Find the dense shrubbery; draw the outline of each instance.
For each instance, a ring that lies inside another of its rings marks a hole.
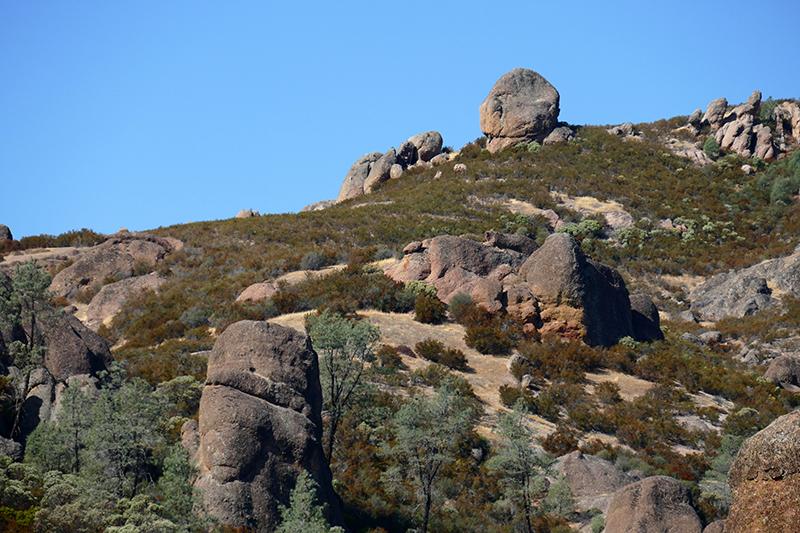
[[[464,371],[468,369],[466,357],[462,351],[454,348],[448,348],[440,341],[433,339],[426,339],[417,343],[414,348],[417,355],[429,361],[443,365],[451,369]]]
[[[44,234],[34,236],[24,237],[18,240],[10,241],[0,241],[0,254],[20,250],[26,250],[38,248],[44,248],[92,246],[104,242],[105,236],[90,229],[84,228],[80,230],[73,230],[56,236]]]

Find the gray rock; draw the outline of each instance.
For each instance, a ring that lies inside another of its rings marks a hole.
[[[14,461],[21,461],[23,458],[23,452],[21,444],[13,440],[2,437],[0,437],[0,455],[4,455],[10,458]]]
[[[396,161],[404,170],[416,163],[418,159],[418,154],[416,146],[411,141],[406,141],[401,144],[397,151]]]
[[[440,153],[432,158],[430,161],[433,165],[437,165],[445,163],[449,161],[449,157],[447,153]]]
[[[608,133],[622,137],[631,137],[636,135],[635,128],[631,122],[625,123],[607,130]]]
[[[44,365],[56,381],[66,381],[70,376],[86,374],[95,375],[99,372],[108,369],[113,360],[110,350],[105,340],[96,333],[88,328],[74,316],[68,315],[59,320],[53,327],[48,328],[45,334],[47,349],[44,360]]]
[[[777,150],[774,144],[771,130],[769,127],[762,124],[754,127],[753,130],[756,138],[754,152],[754,157],[760,158],[764,160],[774,159],[777,154]]]
[[[313,203],[306,206],[301,209],[300,212],[307,212],[324,210],[329,208],[336,204],[336,199],[331,199],[329,200],[325,200]]]
[[[701,109],[696,109],[690,116],[688,120],[688,124],[695,126],[699,125],[702,121],[703,113]]]
[[[0,225],[0,242],[8,240],[13,240],[13,236],[8,226],[1,224]]]
[[[703,320],[716,321],[728,316],[741,318],[771,307],[775,304],[765,278],[741,272],[728,272],[714,276],[699,286],[690,293],[689,297],[692,302],[691,309],[699,314]]]
[[[616,491],[630,484],[634,481],[610,462],[594,456],[583,454],[579,451],[575,451],[561,457],[557,460],[556,469],[560,475],[564,476],[568,485],[575,496],[578,509],[583,512],[595,507],[607,514]]]
[[[396,179],[401,177],[404,171],[402,165],[398,164],[393,164],[390,169],[390,179]]]
[[[235,218],[239,219],[244,218],[248,218],[260,216],[260,213],[251,209],[243,209],[238,212]]]
[[[708,124],[711,126],[712,131],[716,131],[721,125],[727,109],[727,100],[723,97],[715,100],[710,103],[704,116],[701,122]]]
[[[701,347],[705,344],[699,337],[691,333],[687,332],[682,334],[680,338],[685,341]]]
[[[718,343],[722,342],[723,337],[721,333],[717,331],[707,331],[705,332],[701,333],[697,336],[703,343],[707,344]]]
[[[292,329],[265,322],[242,321],[229,326],[217,340],[209,357],[206,385],[202,394],[196,435],[191,425],[186,427],[181,437],[192,448],[196,445],[200,474],[194,485],[202,491],[206,510],[224,525],[262,532],[273,531],[280,520],[279,505],[288,506],[290,493],[302,471],[308,471],[317,484],[320,503],[328,505],[328,520],[333,525],[343,525],[342,508],[332,488],[331,474],[322,451],[322,400],[317,357],[307,337]]]
[[[572,129],[565,126],[555,128],[543,141],[542,144],[546,146],[562,142],[566,142],[570,141],[574,139],[574,133]]]
[[[495,84],[479,108],[480,126],[482,131],[488,138],[487,148],[493,152],[524,142],[536,141],[541,143],[555,128],[558,121],[560,97],[559,92],[543,77],[530,69],[516,68],[502,76]]]
[[[397,158],[396,150],[393,146],[390,150],[385,153],[371,166],[370,171],[363,185],[364,193],[370,193],[376,185],[384,182],[390,180],[390,173],[392,166],[396,164]]]
[[[718,520],[709,524],[703,531],[703,533],[724,533],[725,525],[727,520]]]
[[[507,368],[509,372],[513,369],[515,365],[522,363],[525,360],[524,357],[518,354],[512,354],[508,359],[506,363]]]
[[[678,314],[677,318],[680,320],[688,322],[697,322],[697,319],[693,313],[689,310],[682,312]]]
[[[661,330],[659,313],[657,308],[649,296],[642,294],[634,294],[630,296],[631,314],[633,333],[633,337],[636,341],[643,342],[647,342],[655,340],[662,340],[664,336]]]
[[[663,476],[652,476],[619,489],[615,494],[606,519],[605,533],[701,533],[703,528],[699,518],[692,506],[691,494],[688,488],[674,478]]]
[[[417,149],[419,159],[425,162],[431,161],[432,158],[440,154],[443,146],[443,140],[441,134],[436,131],[430,131],[413,136],[409,140]]]
[[[748,164],[744,164],[746,165],[742,165],[741,169],[746,175],[750,176],[754,174],[755,173],[755,169],[750,165]]]
[[[345,178],[335,203],[338,203],[364,194],[364,184],[369,174],[372,165],[384,155],[379,152],[374,152],[365,155],[360,158],[352,165]]]
[[[800,393],[800,358],[788,355],[783,355],[772,360],[768,369],[764,374],[764,378],[785,389]]]
[[[495,231],[487,231],[485,234],[486,242],[491,246],[503,249],[510,249],[521,253],[527,256],[534,252],[538,247],[536,241],[524,235],[502,233]]]

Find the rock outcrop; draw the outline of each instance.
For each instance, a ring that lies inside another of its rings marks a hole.
[[[755,157],[767,160],[775,158],[778,154],[776,147],[773,142],[770,128],[760,123],[759,114],[761,99],[761,91],[754,91],[746,102],[727,112],[727,102],[724,98],[718,99],[711,103],[703,120],[709,125],[720,148],[734,152],[746,158]]]
[[[397,149],[393,147],[384,153],[376,152],[370,153],[363,156],[355,162],[348,172],[337,196],[335,203],[339,203],[348,199],[372,192],[375,186],[386,181],[400,177],[405,170],[417,166],[429,167],[432,159],[441,154],[443,144],[442,135],[435,131],[430,131],[413,136],[399,145]],[[331,206],[321,203],[317,203],[303,209],[304,211],[319,209],[324,209]]]
[[[501,77],[495,84],[479,108],[481,130],[488,138],[487,148],[491,153],[524,142],[535,141],[541,143],[556,128],[558,121],[560,96],[557,90],[541,75],[529,69],[515,68]]]
[[[636,480],[629,477],[610,462],[591,455],[584,455],[578,450],[558,458],[556,468],[559,474],[564,476],[575,497],[577,506],[580,511],[585,512],[593,508],[597,508],[607,514],[616,491],[630,484]]]
[[[106,320],[116,315],[129,297],[145,290],[151,290],[156,291],[167,280],[157,273],[151,273],[146,275],[126,279],[110,284],[104,285],[92,299],[86,312],[87,324],[91,329],[96,330]]]
[[[260,216],[260,213],[251,209],[241,209],[237,214],[235,218],[239,219],[243,218],[247,218],[256,217]]]
[[[764,378],[785,389],[794,392],[800,392],[800,358],[789,355],[783,355],[777,357],[770,362],[770,366],[765,373]]]
[[[581,338],[593,345],[612,345],[621,337],[629,336],[645,341],[662,338],[654,304],[646,305],[646,295],[638,299],[640,328],[634,333],[630,299],[622,277],[616,270],[585,257],[574,237],[566,233],[552,234],[539,249],[534,241],[524,236],[487,232],[486,242],[480,243],[464,237],[440,236],[420,242],[413,242],[405,247],[403,260],[387,269],[385,274],[398,281],[423,280],[435,286],[440,300],[447,302],[457,293],[467,293],[475,303],[493,312],[504,311],[526,324],[570,338]]]
[[[272,296],[278,292],[279,288],[276,283],[268,282],[263,282],[251,285],[248,287],[237,297],[236,302],[256,302],[270,298]]]
[[[100,285],[108,278],[124,279],[132,277],[140,264],[151,269],[169,253],[174,250],[179,250],[183,244],[177,240],[158,237],[143,233],[117,233],[106,238],[104,243],[91,249],[83,255],[74,263],[57,274],[52,281],[50,289],[56,296],[73,297],[80,290],[96,285]]]
[[[800,523],[800,410],[775,419],[769,426],[745,441],[729,471],[729,481],[732,493],[732,503],[725,527],[725,533],[752,533],[786,531],[795,531]]]
[[[657,308],[649,296],[642,294],[632,294],[630,298],[632,324],[634,340],[641,341],[663,340],[664,336],[660,326],[660,316]]]
[[[586,257],[575,238],[567,233],[556,233],[547,238],[544,244],[526,260],[520,269],[520,275],[527,283],[531,293],[539,302],[544,331],[552,330],[569,335],[583,338],[588,344],[609,346],[614,344],[620,337],[633,336],[631,309],[628,291],[621,276],[616,270]]]
[[[8,226],[1,224],[0,225],[0,242],[8,240],[13,240],[13,236]]]
[[[343,525],[341,506],[331,486],[331,474],[322,451],[321,391],[317,357],[307,337],[292,329],[265,322],[243,321],[232,325],[218,338],[209,357],[207,378],[200,405],[198,425],[185,425],[182,437],[190,451],[195,450],[200,472],[195,485],[203,491],[206,511],[219,518],[222,524],[262,532],[273,531],[280,520],[279,505],[288,506],[290,493],[300,473],[307,470],[318,485],[321,503],[328,504],[329,520],[334,525]]]
[[[652,476],[626,486],[616,492],[607,515],[604,533],[701,533],[703,529],[700,519],[691,505],[691,494],[688,488],[674,478],[663,476]]]

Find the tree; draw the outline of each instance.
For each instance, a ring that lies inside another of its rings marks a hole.
[[[317,491],[313,479],[307,471],[303,471],[297,478],[297,483],[290,496],[290,504],[288,508],[281,506],[281,525],[276,529],[276,533],[343,533],[343,529],[337,527],[331,528],[325,518],[325,505],[317,505]]]
[[[320,379],[323,391],[324,407],[330,414],[330,423],[325,445],[325,452],[329,462],[332,460],[333,449],[337,430],[343,416],[348,408],[359,385],[367,362],[374,358],[372,348],[380,337],[380,330],[366,322],[350,320],[339,316],[329,310],[325,310],[321,314],[308,316],[307,330],[315,350],[320,355]]]
[[[495,455],[487,461],[487,466],[503,475],[503,484],[506,497],[517,502],[522,509],[523,520],[526,533],[532,533],[531,519],[536,502],[543,498],[546,488],[544,473],[550,461],[545,452],[534,445],[534,433],[526,423],[529,412],[522,402],[518,400],[511,413],[507,413],[501,418],[496,431],[502,440]]]
[[[455,460],[458,444],[473,426],[473,412],[465,398],[457,393],[449,381],[445,380],[432,399],[426,400],[416,397],[402,406],[393,419],[395,445],[384,449],[386,456],[397,458],[398,466],[387,473],[389,477],[401,475],[411,478],[416,487],[416,494],[423,511],[421,533],[427,531],[437,481],[443,467]]]
[[[40,269],[36,261],[32,260],[16,266],[13,276],[10,280],[4,276],[0,278],[0,330],[6,330],[12,340],[8,348],[14,366],[18,368],[22,382],[16,402],[15,417],[10,436],[13,437],[18,430],[22,409],[29,390],[31,371],[42,365],[46,349],[44,335],[47,329],[59,318],[59,314],[51,303],[52,295],[49,290],[51,276]]]

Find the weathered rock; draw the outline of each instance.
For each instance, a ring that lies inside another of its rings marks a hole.
[[[98,293],[92,299],[87,309],[86,317],[88,326],[94,330],[105,320],[117,314],[130,296],[145,290],[151,290],[155,291],[167,280],[156,273],[152,273],[147,275],[135,277],[104,285]]]
[[[732,493],[732,503],[725,527],[725,533],[749,533],[795,531],[800,521],[800,410],[775,419],[769,426],[745,441],[729,471],[729,481]]]
[[[570,141],[574,139],[574,133],[572,129],[565,126],[555,128],[543,141],[542,144],[545,145],[550,145],[562,142],[566,142]]]
[[[579,510],[584,512],[596,507],[605,513],[608,511],[616,491],[634,482],[629,477],[610,462],[591,455],[584,455],[578,450],[561,457],[557,460],[556,471],[565,477],[567,483],[576,499],[576,503]]]
[[[718,343],[722,342],[723,336],[719,331],[715,331],[706,331],[698,334],[698,338],[705,344],[711,344]]]
[[[425,162],[431,161],[431,159],[441,153],[443,142],[441,134],[435,130],[423,133],[411,137],[408,141],[410,142],[416,147],[419,159]]]
[[[671,139],[667,146],[673,153],[679,156],[687,158],[694,163],[698,165],[703,166],[713,163],[713,160],[699,147],[690,142],[685,141],[681,141],[677,139]]]
[[[660,327],[660,320],[659,313],[657,308],[649,296],[642,294],[634,294],[630,296],[631,314],[633,333],[633,337],[636,341],[645,342],[665,339]]]
[[[0,437],[0,455],[4,455],[10,458],[15,461],[21,461],[23,457],[23,452],[21,444],[13,440],[2,437]]]
[[[773,112],[773,116],[776,124],[776,132],[779,144],[778,148],[782,151],[786,149],[786,139],[790,136],[797,140],[800,135],[800,107],[797,103],[791,102],[783,102],[776,106]]]
[[[689,116],[688,120],[688,124],[693,126],[697,126],[702,122],[703,113],[701,109],[697,109]]]
[[[278,286],[276,283],[266,282],[261,283],[257,283],[249,286],[237,297],[236,302],[258,302],[269,298],[278,292]]]
[[[557,233],[548,237],[544,244],[529,257],[520,269],[520,276],[526,280],[532,294],[542,304],[542,320],[547,321],[548,307],[555,316],[567,314],[567,322],[577,317],[584,331],[579,333],[589,345],[612,346],[620,337],[633,336],[631,311],[629,295],[622,277],[616,270],[586,258],[575,238],[567,233]]]
[[[86,374],[96,375],[100,371],[107,370],[113,359],[106,341],[96,333],[88,328],[72,315],[67,315],[56,322],[54,326],[45,331],[45,340],[47,348],[44,359],[44,365],[56,381],[65,381],[70,377],[75,375]]]
[[[774,145],[771,129],[769,127],[762,124],[754,127],[753,131],[756,138],[754,152],[754,157],[760,158],[764,160],[768,160],[773,159],[776,155],[776,148]]]
[[[461,173],[466,171],[467,170],[467,166],[462,163],[458,163],[454,165],[453,170],[456,173]]]
[[[725,525],[727,520],[718,520],[709,524],[703,531],[703,533],[724,533]]]
[[[77,291],[96,285],[102,284],[106,278],[126,279],[134,275],[139,264],[152,268],[175,247],[167,239],[141,234],[115,234],[82,256],[74,263],[57,274],[53,279],[50,289],[56,296],[73,297]]]
[[[364,193],[370,193],[376,185],[384,182],[390,180],[390,173],[392,166],[396,164],[397,158],[396,150],[393,146],[390,150],[385,153],[371,166],[370,171],[363,185]]]
[[[689,332],[684,332],[680,337],[681,340],[691,343],[699,347],[701,347],[705,344],[699,337],[694,334]]]
[[[243,218],[247,218],[256,217],[260,216],[260,213],[251,209],[242,209],[237,214],[235,218],[239,219]]]
[[[24,436],[29,435],[38,425],[42,421],[47,422],[51,421],[52,412],[55,399],[55,387],[56,383],[50,372],[45,368],[37,368],[31,372],[29,382],[29,391],[23,404],[23,411],[19,427],[20,433]]]
[[[728,316],[737,317],[743,317],[771,307],[775,304],[766,280],[762,277],[734,272],[728,272],[714,276],[699,286],[690,293],[689,297],[692,302],[691,309],[699,314],[703,320],[716,321]]]
[[[713,131],[718,130],[721,125],[726,113],[728,103],[724,97],[715,100],[710,103],[704,116],[701,123],[708,123]]]
[[[224,525],[248,528],[258,532],[273,531],[280,520],[279,505],[288,506],[290,493],[300,473],[307,470],[319,486],[319,502],[328,505],[329,521],[335,525],[343,525],[341,506],[332,488],[330,471],[322,451],[321,391],[317,358],[307,337],[292,329],[265,322],[242,321],[232,325],[217,339],[209,358],[207,380],[201,398],[197,436],[192,435],[192,427],[187,427],[184,435],[185,441],[197,443],[197,460],[201,471],[195,485],[203,491],[206,509]]]
[[[403,169],[406,169],[416,163],[418,159],[418,154],[416,146],[411,141],[404,141],[397,150],[397,155],[396,160],[398,164],[400,164]]]
[[[604,533],[701,533],[703,528],[697,514],[691,505],[691,494],[688,488],[674,478],[663,476],[654,476],[626,486],[616,492],[607,515]]]
[[[486,242],[491,246],[503,249],[510,249],[521,253],[527,256],[537,249],[538,245],[535,240],[523,235],[511,234],[503,233],[495,231],[485,231]]]
[[[750,165],[748,164],[744,164],[746,165],[742,165],[741,169],[746,175],[750,176],[754,174],[755,174],[755,169]]]
[[[325,200],[313,203],[306,206],[301,209],[300,212],[305,212],[318,211],[326,209],[336,204],[336,200],[334,198],[329,200]]]
[[[13,236],[8,226],[1,224],[0,225],[0,242],[8,240],[13,240]]]
[[[383,155],[381,152],[374,152],[365,155],[358,159],[352,166],[348,172],[337,196],[336,203],[362,195],[364,192],[364,185],[373,164],[379,160]]]
[[[560,96],[557,90],[543,77],[534,71],[522,68],[516,68],[501,77],[496,83],[479,108],[481,130],[488,138],[487,148],[493,152],[524,142],[536,141],[541,143],[555,128],[558,121]]]
[[[785,389],[795,392],[800,392],[800,358],[789,355],[783,355],[772,360],[768,369],[764,374],[764,378]]]
[[[396,179],[401,177],[404,171],[402,165],[398,164],[393,164],[390,169],[390,179]]]
[[[636,132],[632,122],[628,122],[623,124],[616,126],[607,130],[608,133],[622,137],[631,137],[636,136]]]

